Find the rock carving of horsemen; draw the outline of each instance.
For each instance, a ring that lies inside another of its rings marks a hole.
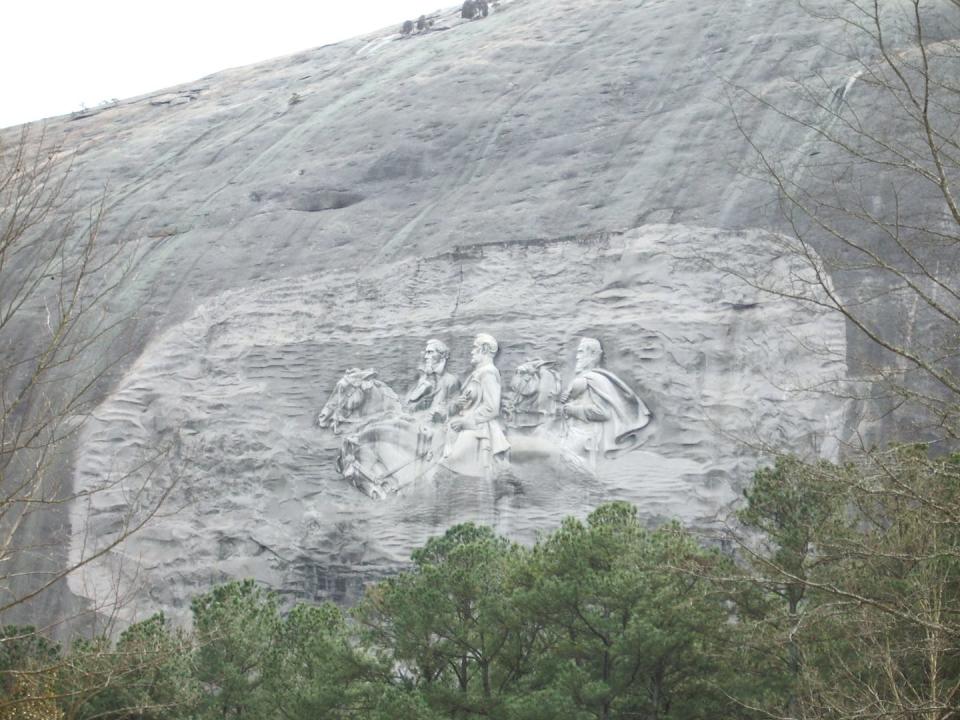
[[[375,370],[354,368],[347,371],[336,384],[333,392],[317,417],[316,424],[322,428],[329,428],[342,438],[337,470],[363,492],[371,497],[381,499],[431,472],[435,446],[442,438],[435,439],[434,427],[417,415],[405,412],[402,402],[393,390],[377,378]]]
[[[317,425],[343,437],[336,469],[369,497],[382,499],[420,480],[432,478],[440,466],[460,475],[485,477],[512,464],[516,470],[530,463],[583,477],[594,477],[598,461],[613,460],[643,443],[642,432],[653,416],[641,399],[619,377],[601,367],[603,351],[598,339],[581,338],[571,384],[564,390],[552,362],[537,357],[518,366],[510,384],[511,394],[501,405],[500,376],[493,363],[497,342],[489,335],[477,335],[471,357],[475,367],[458,398],[450,402],[460,383],[446,371],[447,347],[438,340],[428,341],[417,382],[403,401],[369,369],[351,369],[345,373],[317,417]],[[505,433],[501,420],[507,420]]]

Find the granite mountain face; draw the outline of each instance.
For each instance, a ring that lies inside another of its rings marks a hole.
[[[856,433],[887,434],[842,387],[862,373],[874,349],[849,331],[842,317],[814,303],[809,264],[784,251],[777,235],[786,229],[773,188],[754,177],[755,156],[745,133],[794,169],[821,153],[814,132],[786,122],[774,107],[740,107],[730,88],[743,87],[774,105],[791,106],[799,79],[818,77],[831,89],[856,92],[857,65],[835,50],[847,37],[788,1],[688,2],[681,0],[512,0],[469,22],[458,9],[438,10],[428,31],[390,29],[48,122],[46,132],[72,159],[77,204],[93,201],[107,188],[101,239],[107,247],[125,247],[134,269],[104,310],[136,320],[92,350],[112,369],[60,466],[82,499],[26,529],[54,535],[63,551],[45,559],[54,566],[81,561],[123,534],[162,495],[162,509],[138,532],[72,576],[43,610],[55,616],[71,603],[105,605],[122,596],[125,620],[155,609],[184,612],[191,596],[226,578],[253,576],[292,596],[352,601],[367,581],[397,570],[424,539],[459,521],[478,520],[521,542],[609,499],[631,500],[652,524],[670,516],[705,528],[728,510],[769,447],[834,458]],[[480,459],[457,465],[448,459],[461,433],[468,433]],[[587,391],[604,395],[600,413],[561,409]],[[494,383],[487,359],[496,372],[497,418],[482,413]],[[589,368],[577,353],[584,337],[598,341]],[[761,276],[783,293],[773,296],[742,280]],[[447,349],[442,362],[424,352],[431,338]],[[529,380],[540,403],[520,397]],[[462,429],[450,427],[475,409],[476,417]],[[578,422],[587,440],[573,440]]]

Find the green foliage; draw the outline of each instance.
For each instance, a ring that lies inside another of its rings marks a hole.
[[[339,718],[368,717],[367,711],[377,704],[376,692],[371,693],[369,680],[383,671],[353,649],[348,625],[340,609],[329,603],[318,606],[296,605],[277,628],[276,640],[267,661],[264,690],[282,718],[309,720],[320,718]]]
[[[192,707],[199,695],[199,686],[192,676],[189,638],[181,631],[172,629],[163,614],[157,614],[124,630],[114,647],[105,638],[76,642],[60,668],[62,700],[68,718],[136,718],[140,720],[158,720],[183,717],[184,711]]]
[[[366,645],[379,651],[384,661],[397,668],[396,682],[416,688],[428,706],[445,718],[452,714],[487,715],[495,713],[515,676],[510,669],[522,652],[523,635],[515,630],[509,606],[511,574],[525,551],[497,536],[488,528],[469,524],[453,526],[443,537],[430,539],[424,547],[413,553],[414,568],[373,588],[354,614],[363,627]]]
[[[755,473],[752,485],[743,493],[748,504],[738,512],[738,519],[745,525],[763,533],[767,552],[756,558],[755,566],[763,576],[768,566],[775,568],[777,582],[770,584],[770,589],[782,596],[787,603],[791,614],[796,613],[807,589],[804,582],[813,550],[815,533],[829,520],[837,508],[836,476],[841,470],[827,463],[808,465],[793,457],[780,456],[773,467],[759,470]]]
[[[538,718],[685,718],[745,716],[728,702],[720,686],[739,683],[723,659],[731,647],[732,595],[712,579],[734,572],[729,560],[702,548],[676,524],[649,532],[638,521],[635,509],[621,502],[600,507],[584,523],[572,519],[530,551],[519,547],[481,527],[461,524],[414,553],[414,568],[371,589],[355,615],[363,627],[366,645],[397,671],[391,683],[412,688],[437,717],[483,717],[534,720]]]
[[[199,717],[225,720],[229,718],[270,718],[270,704],[262,683],[269,671],[268,660],[275,657],[274,644],[282,625],[275,595],[261,588],[252,579],[223,584],[193,600],[192,608],[196,648],[195,655],[195,676],[204,689],[197,711]]]
[[[808,658],[805,676],[808,705],[820,714],[896,717],[941,717],[955,710],[960,689],[960,516],[960,456],[929,458],[924,446],[904,446],[860,458],[853,473],[842,474],[844,521],[826,525],[819,534],[820,563],[811,583],[821,599],[811,617],[811,631],[801,636]]]
[[[568,518],[559,531],[534,548],[534,568],[522,603],[543,627],[543,659],[537,663],[529,685],[554,707],[567,706],[566,717],[603,718],[715,718],[736,715],[716,687],[729,678],[729,669],[719,659],[729,639],[731,617],[729,599],[709,578],[729,572],[726,559],[703,549],[675,523],[650,532],[639,524],[634,507],[618,502],[597,509],[585,523]]]
[[[8,625],[0,628],[0,673],[31,667],[42,667],[55,663],[60,654],[60,647],[38,633],[34,626],[24,626]]]
[[[825,462],[809,465],[794,457],[780,455],[772,468],[762,468],[755,473],[751,486],[743,492],[747,504],[738,511],[737,518],[751,531],[760,533],[760,547],[753,550],[751,542],[743,547],[752,570],[749,580],[767,594],[768,603],[755,606],[743,628],[743,641],[753,649],[752,658],[762,658],[763,667],[759,668],[749,662],[740,663],[761,677],[759,684],[770,691],[765,700],[766,706],[788,714],[797,712],[800,676],[803,670],[803,654],[796,631],[802,621],[801,610],[808,593],[808,578],[817,561],[816,549],[826,527],[832,524],[842,509],[841,486],[836,480],[843,470]]]
[[[57,702],[57,697],[54,688],[54,676],[46,671],[20,671],[12,677],[8,688],[0,699],[0,720],[62,720],[64,715]]]
[[[0,720],[60,720],[62,714],[56,702],[55,671],[60,652],[59,646],[38,634],[34,627],[9,625],[0,628]]]
[[[751,717],[901,719],[950,718],[960,691],[960,456],[930,459],[921,446],[870,454],[842,466],[783,458],[757,473],[738,516],[748,530],[738,562],[706,547],[675,522],[650,530],[628,503],[607,503],[582,520],[569,518],[532,548],[520,547],[481,525],[457,525],[413,553],[411,569],[370,587],[360,604],[347,616],[336,605],[298,605],[282,615],[275,595],[248,580],[219,586],[193,600],[193,632],[174,631],[161,614],[131,627],[114,644],[103,638],[75,642],[66,655],[28,629],[7,628],[0,639],[0,671],[7,672],[6,701],[0,703],[0,718],[150,720],[255,718],[259,720],[427,720],[485,718],[492,720],[716,720]]]
[[[772,660],[767,667],[768,688],[781,683],[783,693],[766,698],[766,707],[776,714],[814,718],[942,718],[954,711],[960,687],[960,565],[960,456],[929,458],[925,446],[903,446],[861,455],[842,467],[823,463],[809,465],[784,457],[771,469],[758,472],[747,496],[748,505],[738,516],[753,529],[762,531],[767,545],[754,558],[751,582],[786,601],[744,624],[744,637]]]

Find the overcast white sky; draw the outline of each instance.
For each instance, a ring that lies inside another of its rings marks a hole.
[[[299,2],[292,0],[161,0],[157,3],[134,0],[4,0],[0,9],[0,24],[4,29],[0,50],[0,128],[69,112],[115,98],[122,99],[193,80],[226,68],[249,64],[344,39],[416,18],[419,14],[459,4],[456,0],[318,0]]]

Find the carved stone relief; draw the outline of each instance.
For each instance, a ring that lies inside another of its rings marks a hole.
[[[510,394],[504,398],[500,373],[494,361],[500,346],[493,336],[483,333],[475,336],[470,357],[474,369],[463,383],[445,369],[449,353],[446,343],[432,338],[426,344],[416,383],[401,404],[396,393],[376,378],[376,370],[351,369],[339,380],[317,418],[317,425],[341,436],[341,449],[335,468],[361,492],[380,500],[420,480],[431,480],[440,466],[457,475],[488,478],[509,472],[512,464],[535,462],[557,455],[567,466],[595,476],[599,463],[639,447],[652,414],[636,393],[615,374],[601,367],[603,351],[599,340],[587,337],[580,340],[570,383],[564,390],[553,362],[536,358],[518,365],[510,383]]]
[[[73,488],[87,500],[71,507],[73,561],[104,551],[69,582],[72,591],[96,604],[117,596],[119,574],[123,592],[147,591],[129,616],[160,610],[189,614],[190,597],[228,578],[253,577],[297,598],[355,600],[367,582],[405,567],[413,550],[454,523],[481,522],[515,541],[529,543],[570,515],[582,516],[613,498],[633,503],[646,522],[675,518],[694,526],[706,525],[740,496],[764,441],[832,458],[850,411],[843,392],[821,392],[846,377],[845,325],[818,305],[763,297],[716,269],[731,258],[790,283],[798,272],[765,234],[658,225],[595,239],[484,247],[421,260],[286,279],[211,298],[149,345],[78,434]],[[165,510],[124,543],[106,551],[132,507],[147,506],[174,481]]]

